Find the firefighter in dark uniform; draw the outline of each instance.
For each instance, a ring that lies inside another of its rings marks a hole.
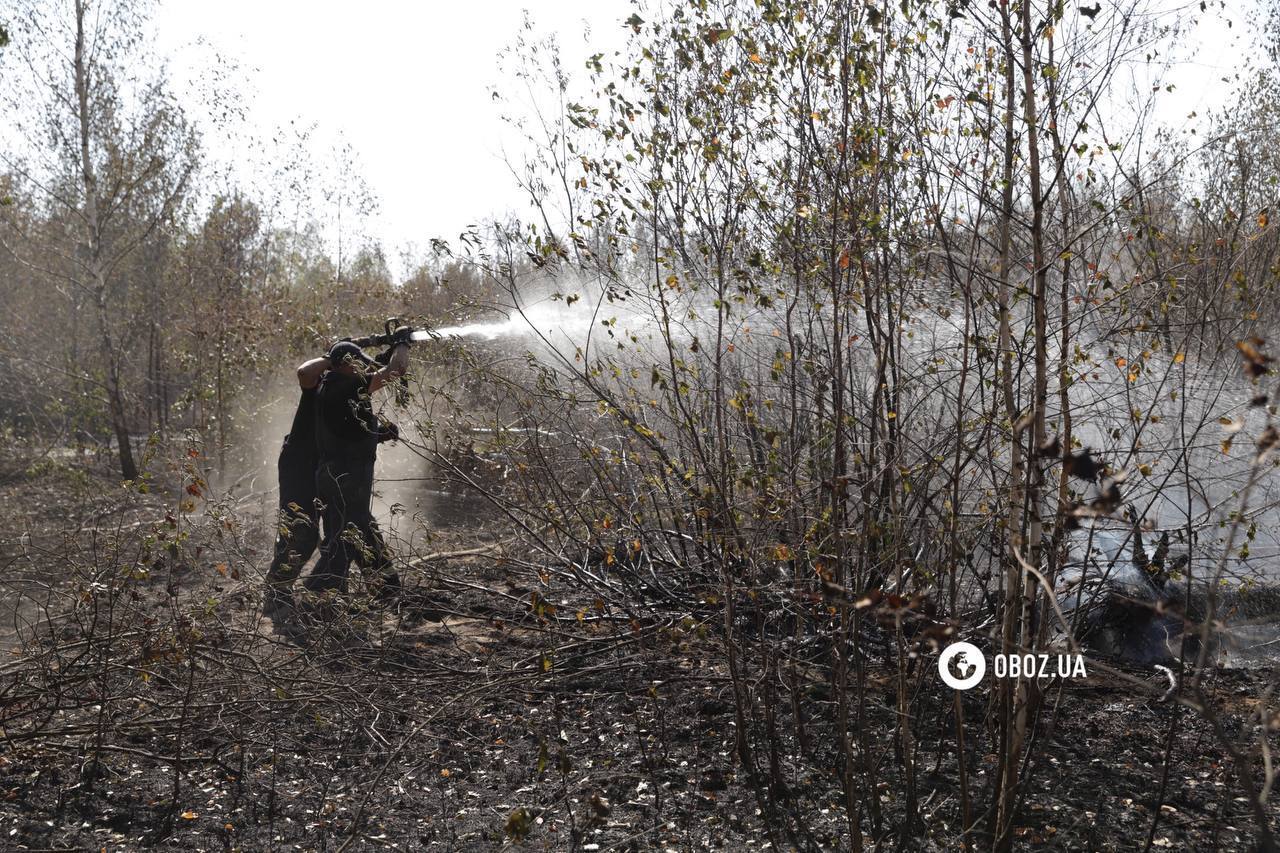
[[[264,613],[270,617],[293,606],[292,585],[316,549],[320,539],[320,513],[316,503],[316,396],[321,377],[331,366],[327,356],[308,360],[297,368],[297,377],[301,390],[301,397],[278,459],[279,503],[279,524],[273,559],[267,573]]]
[[[316,440],[318,464],[315,477],[326,532],[320,559],[304,583],[307,590],[317,593],[333,590],[345,593],[350,563],[358,562],[367,580],[384,598],[399,591],[400,581],[391,564],[390,554],[372,513],[371,504],[377,445],[398,438],[398,428],[374,414],[371,395],[407,372],[411,329],[401,328],[389,346],[385,367],[369,358],[354,342],[338,342],[327,354],[332,368],[325,373],[316,396]]]

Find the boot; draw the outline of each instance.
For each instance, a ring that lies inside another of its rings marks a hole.
[[[264,598],[263,612],[264,616],[271,617],[291,612],[296,608],[291,588],[281,586],[268,586]]]
[[[394,572],[381,576],[378,581],[375,594],[375,599],[381,606],[390,606],[400,599],[404,589],[397,573]]]

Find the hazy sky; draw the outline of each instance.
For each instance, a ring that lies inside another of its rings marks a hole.
[[[503,148],[518,148],[518,142],[502,123],[488,88],[500,83],[497,53],[514,42],[527,7],[539,32],[558,32],[567,64],[577,68],[591,51],[620,49],[626,34],[620,22],[630,14],[628,0],[531,3],[527,0],[473,0],[469,2],[426,2],[306,0],[223,0],[215,5],[187,0],[162,0],[155,21],[161,53],[174,57],[173,72],[181,77],[186,64],[198,65],[211,48],[240,66],[232,81],[245,92],[251,127],[264,139],[296,117],[300,124],[316,123],[316,155],[321,157],[341,137],[358,155],[358,168],[381,201],[380,215],[369,226],[393,255],[396,245],[412,242],[424,247],[431,236],[453,237],[469,223],[524,204],[502,159]],[[584,24],[591,29],[590,52],[583,42]]]
[[[525,206],[503,161],[503,149],[519,153],[520,142],[501,121],[488,87],[514,84],[500,77],[497,53],[514,42],[527,7],[539,31],[558,33],[568,67],[578,69],[588,53],[620,49],[627,32],[620,22],[632,11],[627,0],[570,0],[532,4],[527,0],[473,0],[469,2],[426,2],[307,0],[224,0],[216,5],[187,0],[162,0],[155,20],[159,52],[172,56],[174,75],[206,73],[213,50],[238,65],[229,88],[242,93],[252,134],[265,141],[292,119],[317,126],[311,154],[323,161],[340,138],[356,153],[356,166],[380,201],[380,212],[366,227],[383,243],[396,270],[396,248],[412,242],[423,248],[434,235],[453,239],[468,223]],[[1224,11],[1216,4],[1192,31],[1187,64],[1175,72],[1176,95],[1165,98],[1159,114],[1168,124],[1184,122],[1187,113],[1222,106],[1232,87],[1218,79],[1240,59],[1231,42],[1242,32],[1240,0],[1231,0]],[[1132,76],[1118,74],[1111,95],[1122,103],[1148,86],[1141,69]],[[215,157],[232,161],[271,157],[259,151],[235,151],[210,139]],[[1232,32],[1219,17],[1225,14],[1236,20]],[[1194,8],[1170,0],[1169,10]],[[592,29],[589,43],[583,40],[584,24]]]

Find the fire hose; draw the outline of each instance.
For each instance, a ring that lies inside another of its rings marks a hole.
[[[384,323],[383,332],[362,337],[344,338],[362,348],[380,346],[393,347],[397,345],[437,339],[438,335],[429,328],[417,329],[404,323],[401,317],[390,317]],[[408,403],[408,377],[401,375],[398,380],[395,397],[396,405],[403,408]],[[391,353],[389,348],[387,354]]]

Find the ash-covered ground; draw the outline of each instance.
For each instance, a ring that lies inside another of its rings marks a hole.
[[[259,512],[209,499],[183,513],[179,496],[160,487],[145,495],[122,490],[101,470],[10,457],[3,470],[6,590],[13,606],[0,673],[4,749],[0,756],[0,834],[7,849],[500,849],[580,850],[841,848],[849,844],[835,698],[827,669],[814,663],[770,672],[773,686],[756,681],[750,713],[764,714],[764,697],[776,698],[774,723],[791,749],[742,761],[722,626],[714,612],[632,614],[581,594],[556,567],[542,566],[501,517],[476,512],[433,529],[430,546],[404,568],[411,589],[393,608],[376,608],[356,594],[347,613],[288,633],[260,615],[260,581],[270,533]],[[1266,715],[1268,670],[1216,671],[1204,685],[1213,719],[1163,697],[1164,675],[1112,661],[1114,671],[1045,686],[1014,844],[1018,849],[1141,850],[1156,819],[1152,847],[1182,850],[1253,850],[1252,819],[1216,725],[1235,743],[1250,744],[1263,729],[1273,750],[1277,720]],[[997,756],[980,729],[993,708],[989,685],[962,694],[968,774],[960,785],[954,694],[941,686],[928,656],[911,673],[918,825],[907,824],[894,715],[896,662],[869,655],[864,663],[866,716],[850,736],[867,762],[859,781],[878,790],[879,811],[861,816],[865,842],[944,851],[959,846],[963,790],[973,807],[975,849],[988,845],[977,804],[989,802]],[[765,791],[774,770],[784,785]]]

